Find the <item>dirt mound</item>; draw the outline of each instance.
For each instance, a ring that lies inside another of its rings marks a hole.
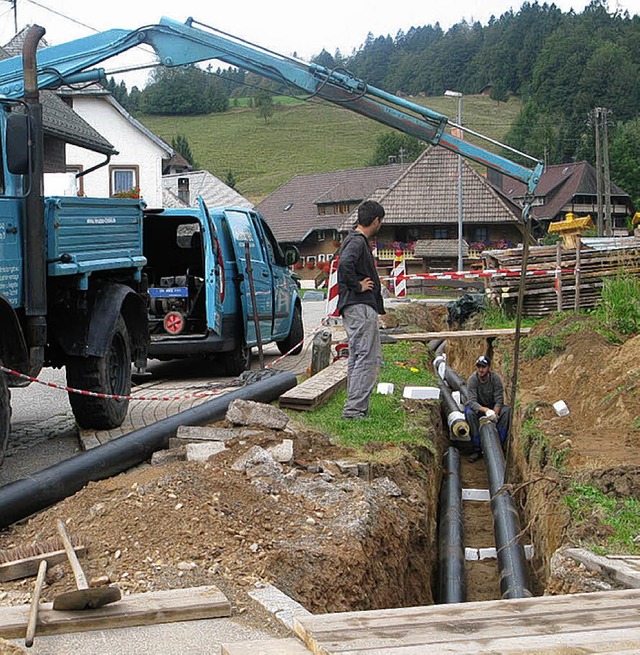
[[[522,405],[533,410],[539,421],[541,429],[553,445],[569,448],[568,465],[570,469],[591,469],[640,464],[640,426],[638,422],[640,390],[640,336],[629,339],[621,345],[612,342],[603,334],[597,322],[587,317],[574,316],[555,324],[552,319],[536,326],[527,339],[528,343],[542,336],[550,341],[553,350],[541,357],[521,360],[519,384]],[[569,415],[560,418],[551,406],[558,400],[564,400],[570,411]]]
[[[431,574],[416,555],[432,537],[432,500],[425,497],[424,486],[415,482],[428,474],[407,450],[378,443],[372,450],[373,464],[354,459],[350,450],[334,446],[324,434],[289,428],[284,432],[261,430],[227,442],[227,450],[205,463],[178,461],[161,466],[146,467],[89,485],[80,492],[0,536],[1,549],[54,537],[56,518],[66,520],[69,532],[85,540],[89,551],[82,562],[88,577],[106,574],[127,593],[215,584],[235,603],[234,613],[239,615],[250,601],[245,592],[257,584],[271,582],[315,612],[399,606],[431,602]],[[236,470],[235,463],[253,448],[269,448],[286,437],[294,440],[294,460],[288,464],[271,463],[263,468]],[[68,566],[57,565],[50,570],[42,599],[49,600],[75,586]],[[33,580],[4,584],[2,602],[13,604],[28,602]]]

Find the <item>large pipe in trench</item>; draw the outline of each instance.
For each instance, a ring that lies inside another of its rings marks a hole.
[[[446,363],[446,355],[440,355],[435,358],[433,362],[440,391],[441,401],[447,419],[447,423],[452,440],[459,441],[470,441],[470,430],[463,411],[461,411],[460,406],[453,396],[451,388],[446,381],[447,370],[451,368]]]
[[[443,456],[443,479],[440,492],[440,515],[438,536],[439,582],[439,594],[438,599],[440,603],[458,603],[466,601],[465,554],[463,532],[462,493],[459,451],[454,447],[449,447]]]
[[[229,404],[236,399],[252,400],[259,402],[271,402],[296,385],[296,376],[287,372],[279,372],[274,375],[228,393],[115,439],[42,470],[26,478],[8,484],[0,488],[0,530],[77,492],[89,482],[111,477],[149,459],[153,452],[167,447],[169,438],[183,425],[202,425],[223,419]]]
[[[488,476],[498,564],[500,575],[500,588],[503,599],[525,598],[533,595],[529,589],[524,549],[519,539],[520,529],[519,517],[512,497],[508,491],[503,488],[505,477],[505,462],[496,425],[490,420],[483,417],[480,421],[480,439]]]

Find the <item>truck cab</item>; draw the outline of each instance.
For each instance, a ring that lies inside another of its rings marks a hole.
[[[147,278],[149,298],[150,358],[170,359],[194,356],[215,359],[220,373],[235,376],[249,367],[251,347],[275,342],[282,353],[298,354],[302,348],[303,324],[297,283],[289,268],[300,258],[296,247],[281,248],[263,217],[257,212],[238,207],[208,208],[200,197],[196,208],[151,210],[145,211],[143,227],[143,251],[148,263],[143,272]]]

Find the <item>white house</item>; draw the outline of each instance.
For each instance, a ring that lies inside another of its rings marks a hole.
[[[78,178],[79,193],[92,197],[107,197],[119,193],[127,193],[137,188],[149,207],[162,207],[162,162],[173,155],[172,148],[128,113],[107,91],[96,84],[81,90],[74,90],[67,87],[57,92],[81,117],[114,146],[118,154],[111,157],[105,165],[86,175]],[[68,144],[66,150],[67,171],[81,173],[106,162],[105,156]]]
[[[184,206],[197,206],[197,198],[202,197],[208,207],[234,206],[249,209],[253,209],[253,203],[208,171],[204,170],[167,174],[163,176],[162,181],[165,192],[164,200],[167,207]]]

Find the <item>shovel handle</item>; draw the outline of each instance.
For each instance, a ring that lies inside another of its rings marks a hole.
[[[34,641],[37,622],[37,618],[41,593],[44,584],[47,567],[47,560],[42,560],[39,565],[34,591],[32,596],[25,639],[25,647],[31,647]]]
[[[63,543],[64,547],[66,553],[74,575],[78,589],[87,589],[88,585],[86,577],[82,569],[65,527],[64,523],[59,519],[57,522],[57,529]]]

